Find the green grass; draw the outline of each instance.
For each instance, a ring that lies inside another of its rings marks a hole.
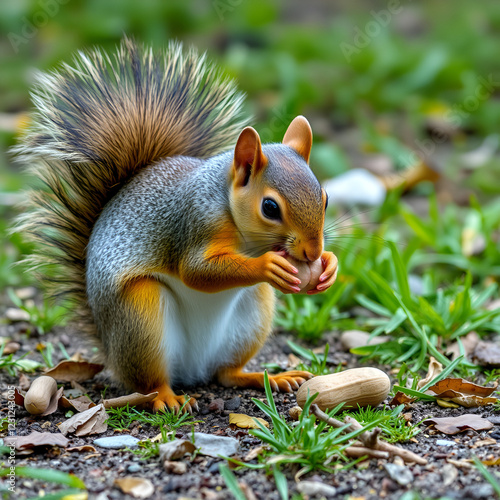
[[[359,409],[355,411],[345,411],[341,416],[341,421],[348,415],[354,418],[362,425],[366,425],[374,421],[378,422],[377,426],[382,430],[382,435],[385,440],[390,443],[405,442],[409,440],[418,434],[421,430],[416,426],[408,423],[401,414],[404,409],[404,404],[392,409],[386,408],[381,410],[368,407]]]
[[[336,464],[347,463],[343,451],[350,441],[362,432],[369,430],[377,426],[384,418],[375,419],[360,430],[344,434],[346,427],[338,428],[329,427],[325,422],[317,422],[316,417],[309,413],[310,407],[314,400],[315,396],[308,398],[296,425],[290,425],[276,407],[272,394],[267,373],[265,371],[265,389],[267,404],[255,398],[252,399],[256,406],[271,420],[272,425],[269,429],[256,420],[260,429],[252,429],[248,432],[260,439],[266,446],[264,451],[259,457],[259,464],[255,465],[238,462],[238,465],[256,468],[265,468],[293,466],[300,470],[300,475],[316,470],[332,473]],[[330,416],[336,414],[343,404],[329,412]]]
[[[334,372],[338,372],[342,367],[340,365],[334,370],[327,367],[328,362],[329,344],[325,345],[324,351],[322,357],[319,356],[311,350],[300,346],[292,341],[287,341],[288,345],[296,355],[306,360],[306,362],[302,362],[294,369],[307,371],[316,376],[326,375]]]
[[[11,288],[8,288],[7,291],[10,299],[15,306],[24,311],[29,315],[29,323],[35,327],[40,334],[44,334],[53,329],[57,325],[62,326],[67,323],[68,307],[66,306],[56,304],[46,299],[43,303],[41,307],[30,301],[24,301],[19,298]]]
[[[15,358],[13,353],[6,355],[4,353],[5,344],[0,344],[0,370],[4,370],[11,376],[17,376],[17,371],[28,372],[33,372],[38,369],[43,366],[39,363],[30,359],[26,359],[30,353],[27,353],[20,357]]]
[[[35,467],[15,467],[15,477],[20,478],[27,478],[41,481],[45,483],[53,483],[69,487],[69,488],[50,494],[45,495],[43,498],[51,500],[57,500],[74,495],[80,494],[86,490],[85,483],[75,475],[51,469],[47,469]],[[10,468],[0,470],[0,477],[4,477],[8,476],[10,472]],[[20,487],[17,484],[17,489]],[[40,497],[32,497],[36,498]]]

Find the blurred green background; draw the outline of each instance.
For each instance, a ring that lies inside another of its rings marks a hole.
[[[2,2],[0,9],[0,66],[1,158],[2,185],[6,182],[4,171],[9,163],[4,151],[11,145],[22,114],[31,107],[28,92],[36,70],[50,70],[62,62],[70,62],[73,52],[97,45],[112,50],[125,33],[160,50],[172,37],[204,50],[239,82],[240,87],[248,94],[248,108],[264,141],[280,140],[290,120],[299,113],[305,114],[312,123],[316,141],[325,145],[315,149],[313,163],[323,176],[336,174],[362,161],[365,153],[378,152],[389,156],[395,168],[409,167],[412,152],[431,155],[451,144],[454,150],[466,150],[471,137],[478,139],[498,132],[500,109],[498,90],[500,78],[500,4],[493,0],[476,3],[468,1],[415,2],[402,0],[366,1],[203,0],[18,0],[14,2]],[[482,189],[498,192],[500,182],[487,176],[480,181]],[[497,159],[489,167],[500,173]]]
[[[7,152],[25,123],[30,105],[29,91],[36,70],[49,71],[63,62],[71,63],[74,51],[99,46],[112,51],[125,33],[161,51],[170,39],[177,39],[205,51],[236,80],[248,97],[246,106],[263,141],[280,141],[291,119],[301,113],[311,121],[315,139],[311,165],[321,179],[333,177],[352,168],[364,167],[381,176],[408,170],[423,158],[442,175],[436,190],[427,183],[420,184],[407,199],[410,204],[413,196],[426,198],[435,191],[440,205],[469,206],[472,195],[493,214],[487,220],[476,210],[476,217],[482,218],[481,229],[488,240],[494,236],[498,196],[500,192],[500,159],[497,149],[500,115],[500,3],[493,0],[476,3],[464,0],[433,2],[389,1],[265,0],[142,0],[18,0],[0,5],[0,197],[0,234],[4,235],[13,204],[27,182]],[[405,212],[402,218],[398,194],[372,217],[377,224],[398,212],[395,224],[399,236],[409,225],[420,238],[419,245],[438,253],[464,253],[459,241],[463,236],[459,229],[449,238],[432,239],[427,233],[450,232],[470,216],[452,210],[441,229],[429,220],[427,229]],[[4,284],[14,284],[21,279],[5,269],[26,250],[19,237],[2,237],[3,247],[0,258]],[[499,249],[496,242],[489,253]]]

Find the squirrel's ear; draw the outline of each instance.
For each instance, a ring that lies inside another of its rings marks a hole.
[[[313,140],[312,135],[312,131],[309,123],[304,116],[297,116],[290,124],[284,136],[283,143],[295,150],[298,154],[302,156],[308,164]]]
[[[234,158],[232,170],[233,179],[237,185],[242,186],[246,185],[251,175],[254,175],[262,169],[267,163],[267,159],[263,153],[260,138],[256,130],[251,127],[246,127],[240,134],[235,147]]]

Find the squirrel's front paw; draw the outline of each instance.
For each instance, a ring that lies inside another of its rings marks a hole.
[[[269,251],[260,257],[261,261],[263,281],[266,282],[283,293],[296,293],[300,292],[300,288],[298,286],[301,282],[299,278],[297,277],[298,271],[284,256],[284,252],[277,252]]]
[[[164,384],[158,388],[153,392],[158,392],[158,396],[153,401],[153,409],[155,412],[167,409],[175,413],[179,413],[181,411],[191,414],[195,411],[200,411],[196,400],[186,395],[176,395],[168,384]]]

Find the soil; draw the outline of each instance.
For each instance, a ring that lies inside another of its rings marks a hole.
[[[335,487],[335,494],[328,498],[399,499],[408,491],[418,492],[422,498],[485,499],[494,498],[494,490],[473,465],[465,461],[475,455],[484,460],[498,457],[498,444],[482,444],[486,438],[500,439],[500,429],[497,423],[490,431],[468,431],[449,437],[421,423],[422,431],[411,441],[398,445],[428,460],[428,465],[405,464],[405,470],[410,472],[408,485],[403,483],[406,476],[391,477],[386,467],[388,460],[373,459],[364,461],[351,468],[337,471],[333,474],[312,473],[301,480]],[[38,448],[34,454],[16,456],[16,465],[53,469],[74,474],[85,481],[90,498],[105,499],[131,498],[114,485],[115,479],[127,476],[149,478],[156,489],[151,499],[176,499],[180,498],[216,500],[231,497],[219,472],[219,466],[225,460],[198,455],[193,460],[183,459],[187,466],[186,472],[180,475],[166,472],[158,457],[142,460],[129,451],[113,450],[98,448],[96,453],[87,451],[67,451],[63,448]],[[239,458],[243,458],[248,451],[260,445],[261,441],[244,430],[229,425],[229,413],[234,412],[264,417],[251,398],[265,399],[263,391],[226,388],[213,384],[191,388],[186,393],[197,395],[199,410],[195,431],[233,437],[239,440],[240,448]],[[70,355],[79,351],[90,358],[90,350],[71,327],[60,328],[42,337],[33,332],[28,336],[26,323],[4,323],[0,324],[0,337],[9,337],[22,345],[16,356],[29,352],[29,359],[43,361],[36,349],[38,343],[63,343]],[[273,477],[260,470],[242,469],[233,472],[240,483],[246,485],[247,498],[266,499],[280,499]],[[435,403],[417,402],[408,409],[412,423],[418,423],[428,417],[456,416],[467,413],[475,413],[498,423],[500,419],[492,407],[451,409],[438,407]],[[16,434],[20,436],[34,432],[59,432],[57,424],[67,419],[62,410],[45,417],[31,416],[22,406],[16,406]],[[276,363],[286,366],[289,350],[285,339],[292,338],[284,333],[274,336],[248,366],[249,370],[260,370],[262,363]],[[82,383],[89,397],[96,403],[100,400],[102,392],[106,389],[106,399],[126,394],[104,371],[92,380]],[[28,498],[61,490],[60,486],[38,480],[16,477],[14,498]],[[338,340],[339,332],[332,332],[326,339],[330,344],[331,370],[340,363],[346,367],[360,366],[357,357],[343,351]],[[2,369],[0,376],[2,391],[1,417],[7,417],[7,387],[20,384],[18,377],[11,377]],[[280,413],[291,420],[287,413],[291,407],[296,406],[295,394],[275,394],[276,405]],[[109,428],[105,434],[84,437],[66,436],[70,439],[69,448],[91,443],[98,437],[117,435],[115,430]],[[146,425],[132,425],[127,432],[141,439],[154,437],[159,431]],[[287,475],[290,498],[298,492],[293,469],[281,469]],[[190,438],[191,426],[180,428],[177,437]],[[219,400],[219,411],[213,411],[208,406],[217,399],[224,401],[224,410]],[[452,446],[439,446],[439,439],[453,442]],[[322,494],[316,495],[305,492],[304,498],[321,498]],[[58,350],[53,361],[59,361]],[[9,486],[4,479],[3,488]]]

